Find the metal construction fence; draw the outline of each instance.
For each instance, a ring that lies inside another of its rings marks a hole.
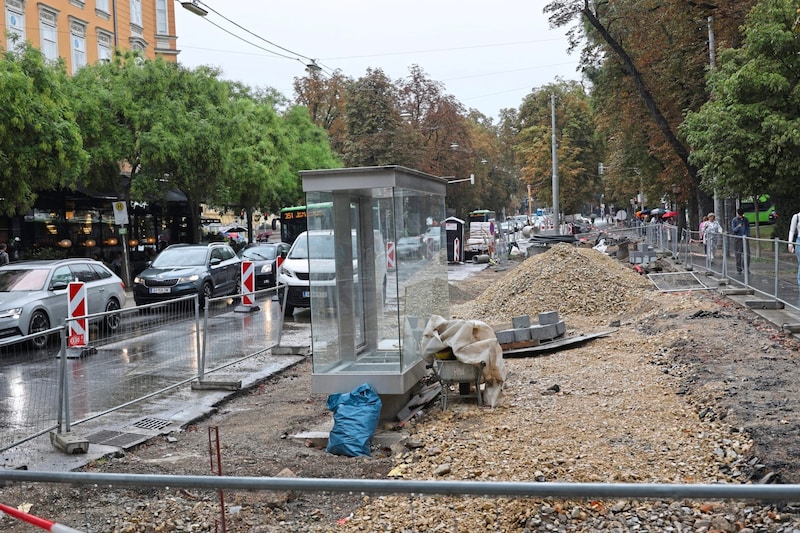
[[[0,451],[4,451],[49,432],[70,432],[72,427],[192,382],[205,383],[208,375],[274,348],[280,341],[283,317],[277,298],[279,287],[253,292],[253,306],[243,306],[238,295],[208,299],[202,310],[197,295],[159,303],[87,315],[89,337],[85,347],[67,348],[67,334],[71,318],[63,326],[25,337],[0,341],[0,373],[3,377],[0,394],[4,401],[0,410],[3,430],[0,434]],[[112,314],[118,326],[112,330],[98,327]]]
[[[800,309],[800,296],[798,270],[800,266],[794,253],[788,251],[788,241],[775,238],[771,239],[737,236],[727,233],[708,234],[703,240],[700,233],[665,223],[652,223],[628,227],[609,226],[577,236],[580,240],[593,242],[606,236],[618,241],[628,241],[634,243],[644,243],[659,253],[668,255],[688,271],[699,271],[724,280],[726,284],[752,291],[760,297],[775,301],[780,305]]]

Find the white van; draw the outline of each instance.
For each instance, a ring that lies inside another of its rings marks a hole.
[[[297,238],[280,266],[278,274],[278,282],[287,286],[286,305],[283,313],[289,317],[296,308],[309,308],[311,295],[313,290],[315,299],[327,300],[330,307],[335,305],[334,298],[336,282],[336,266],[333,230],[310,230],[300,234]],[[387,263],[386,250],[380,231],[374,231],[376,284],[384,299],[386,294],[387,274]],[[355,230],[352,235],[353,239],[353,263],[354,281],[358,282],[358,246]],[[310,271],[313,271],[314,287],[310,282]]]

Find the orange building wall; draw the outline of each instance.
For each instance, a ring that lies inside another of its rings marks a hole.
[[[116,43],[112,38],[112,49],[115,45],[121,49],[130,49],[131,45],[130,4],[129,0],[108,0],[109,17],[98,15],[95,9],[95,0],[85,0],[82,7],[78,6],[82,0],[25,0],[25,39],[38,49],[41,45],[39,26],[39,6],[45,6],[58,13],[57,18],[58,52],[65,61],[68,73],[72,73],[72,66],[70,34],[70,16],[87,23],[85,36],[87,64],[95,63],[98,59],[98,29],[114,35],[115,17],[117,30]],[[142,0],[142,39],[146,42],[145,57],[153,60],[158,54],[167,61],[176,62],[178,52],[176,48],[174,1],[168,0],[167,5],[169,24],[169,35],[156,39],[156,19],[155,0]],[[2,12],[0,16],[0,48],[5,49],[7,44],[6,31],[6,1],[0,1]],[[159,54],[155,53],[157,48],[161,49]]]

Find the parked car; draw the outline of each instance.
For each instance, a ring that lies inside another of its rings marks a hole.
[[[333,232],[329,230],[310,230],[301,233],[294,242],[278,270],[278,282],[287,286],[286,304],[283,310],[285,316],[291,316],[296,308],[310,308],[312,290],[315,298],[326,302],[329,307],[335,307],[334,297],[336,284],[336,261],[344,258],[337,258]],[[377,296],[385,301],[387,285],[387,264],[386,249],[380,231],[373,231],[373,243]],[[359,267],[358,262],[358,243],[357,234],[352,232],[353,270],[357,281]],[[312,275],[314,283],[311,282]]]
[[[291,246],[290,244],[282,242],[260,242],[247,245],[242,249],[237,254],[241,260],[254,262],[255,277],[255,289],[257,290],[270,288],[276,286],[278,259],[282,257],[285,258]]]
[[[143,305],[195,294],[199,295],[203,306],[207,298],[237,293],[240,287],[241,271],[241,261],[230,246],[224,243],[215,242],[204,245],[176,244],[167,247],[139,274],[134,278],[133,293],[136,305]]]
[[[401,237],[397,242],[396,247],[396,251],[398,258],[419,258],[424,255],[425,247],[425,242],[422,235],[416,235],[418,236]]]
[[[68,314],[68,284],[73,281],[84,281],[87,294],[87,314],[115,311],[123,307],[126,300],[124,282],[101,262],[86,258],[80,259],[70,259],[14,262],[0,267],[0,337],[5,338],[27,335],[62,325]],[[113,332],[120,326],[119,314],[110,314],[103,317],[97,324],[103,332]],[[36,348],[44,348],[49,340],[46,336],[33,338],[32,345]]]

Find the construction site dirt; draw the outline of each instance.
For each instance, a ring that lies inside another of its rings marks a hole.
[[[563,245],[524,260],[513,259],[501,267],[491,265],[464,280],[450,283],[453,317],[481,320],[498,329],[507,328],[513,316],[557,310],[568,326],[567,335],[579,335],[616,325],[611,334],[553,352],[506,360],[508,374],[500,400],[494,409],[453,393],[446,410],[434,399],[404,426],[394,447],[372,446],[372,457],[351,458],[329,454],[319,442],[294,436],[332,422],[325,396],[311,393],[311,357],[251,389],[231,396],[212,415],[174,433],[88,464],[83,471],[172,475],[214,475],[209,430],[220,436],[220,468],[224,475],[378,479],[438,479],[496,481],[700,483],[800,483],[800,381],[798,377],[798,339],[714,291],[661,293],[627,264],[591,250]],[[234,492],[225,492],[227,532],[328,531],[495,531],[660,531],[657,520],[676,531],[796,531],[800,524],[797,502],[776,503],[705,501],[657,502],[497,498],[485,505],[470,503],[467,498],[426,498],[353,494]],[[0,488],[0,501],[84,532],[222,531],[219,493],[209,491],[22,483]],[[12,533],[32,530],[6,515],[0,519],[0,529]]]

